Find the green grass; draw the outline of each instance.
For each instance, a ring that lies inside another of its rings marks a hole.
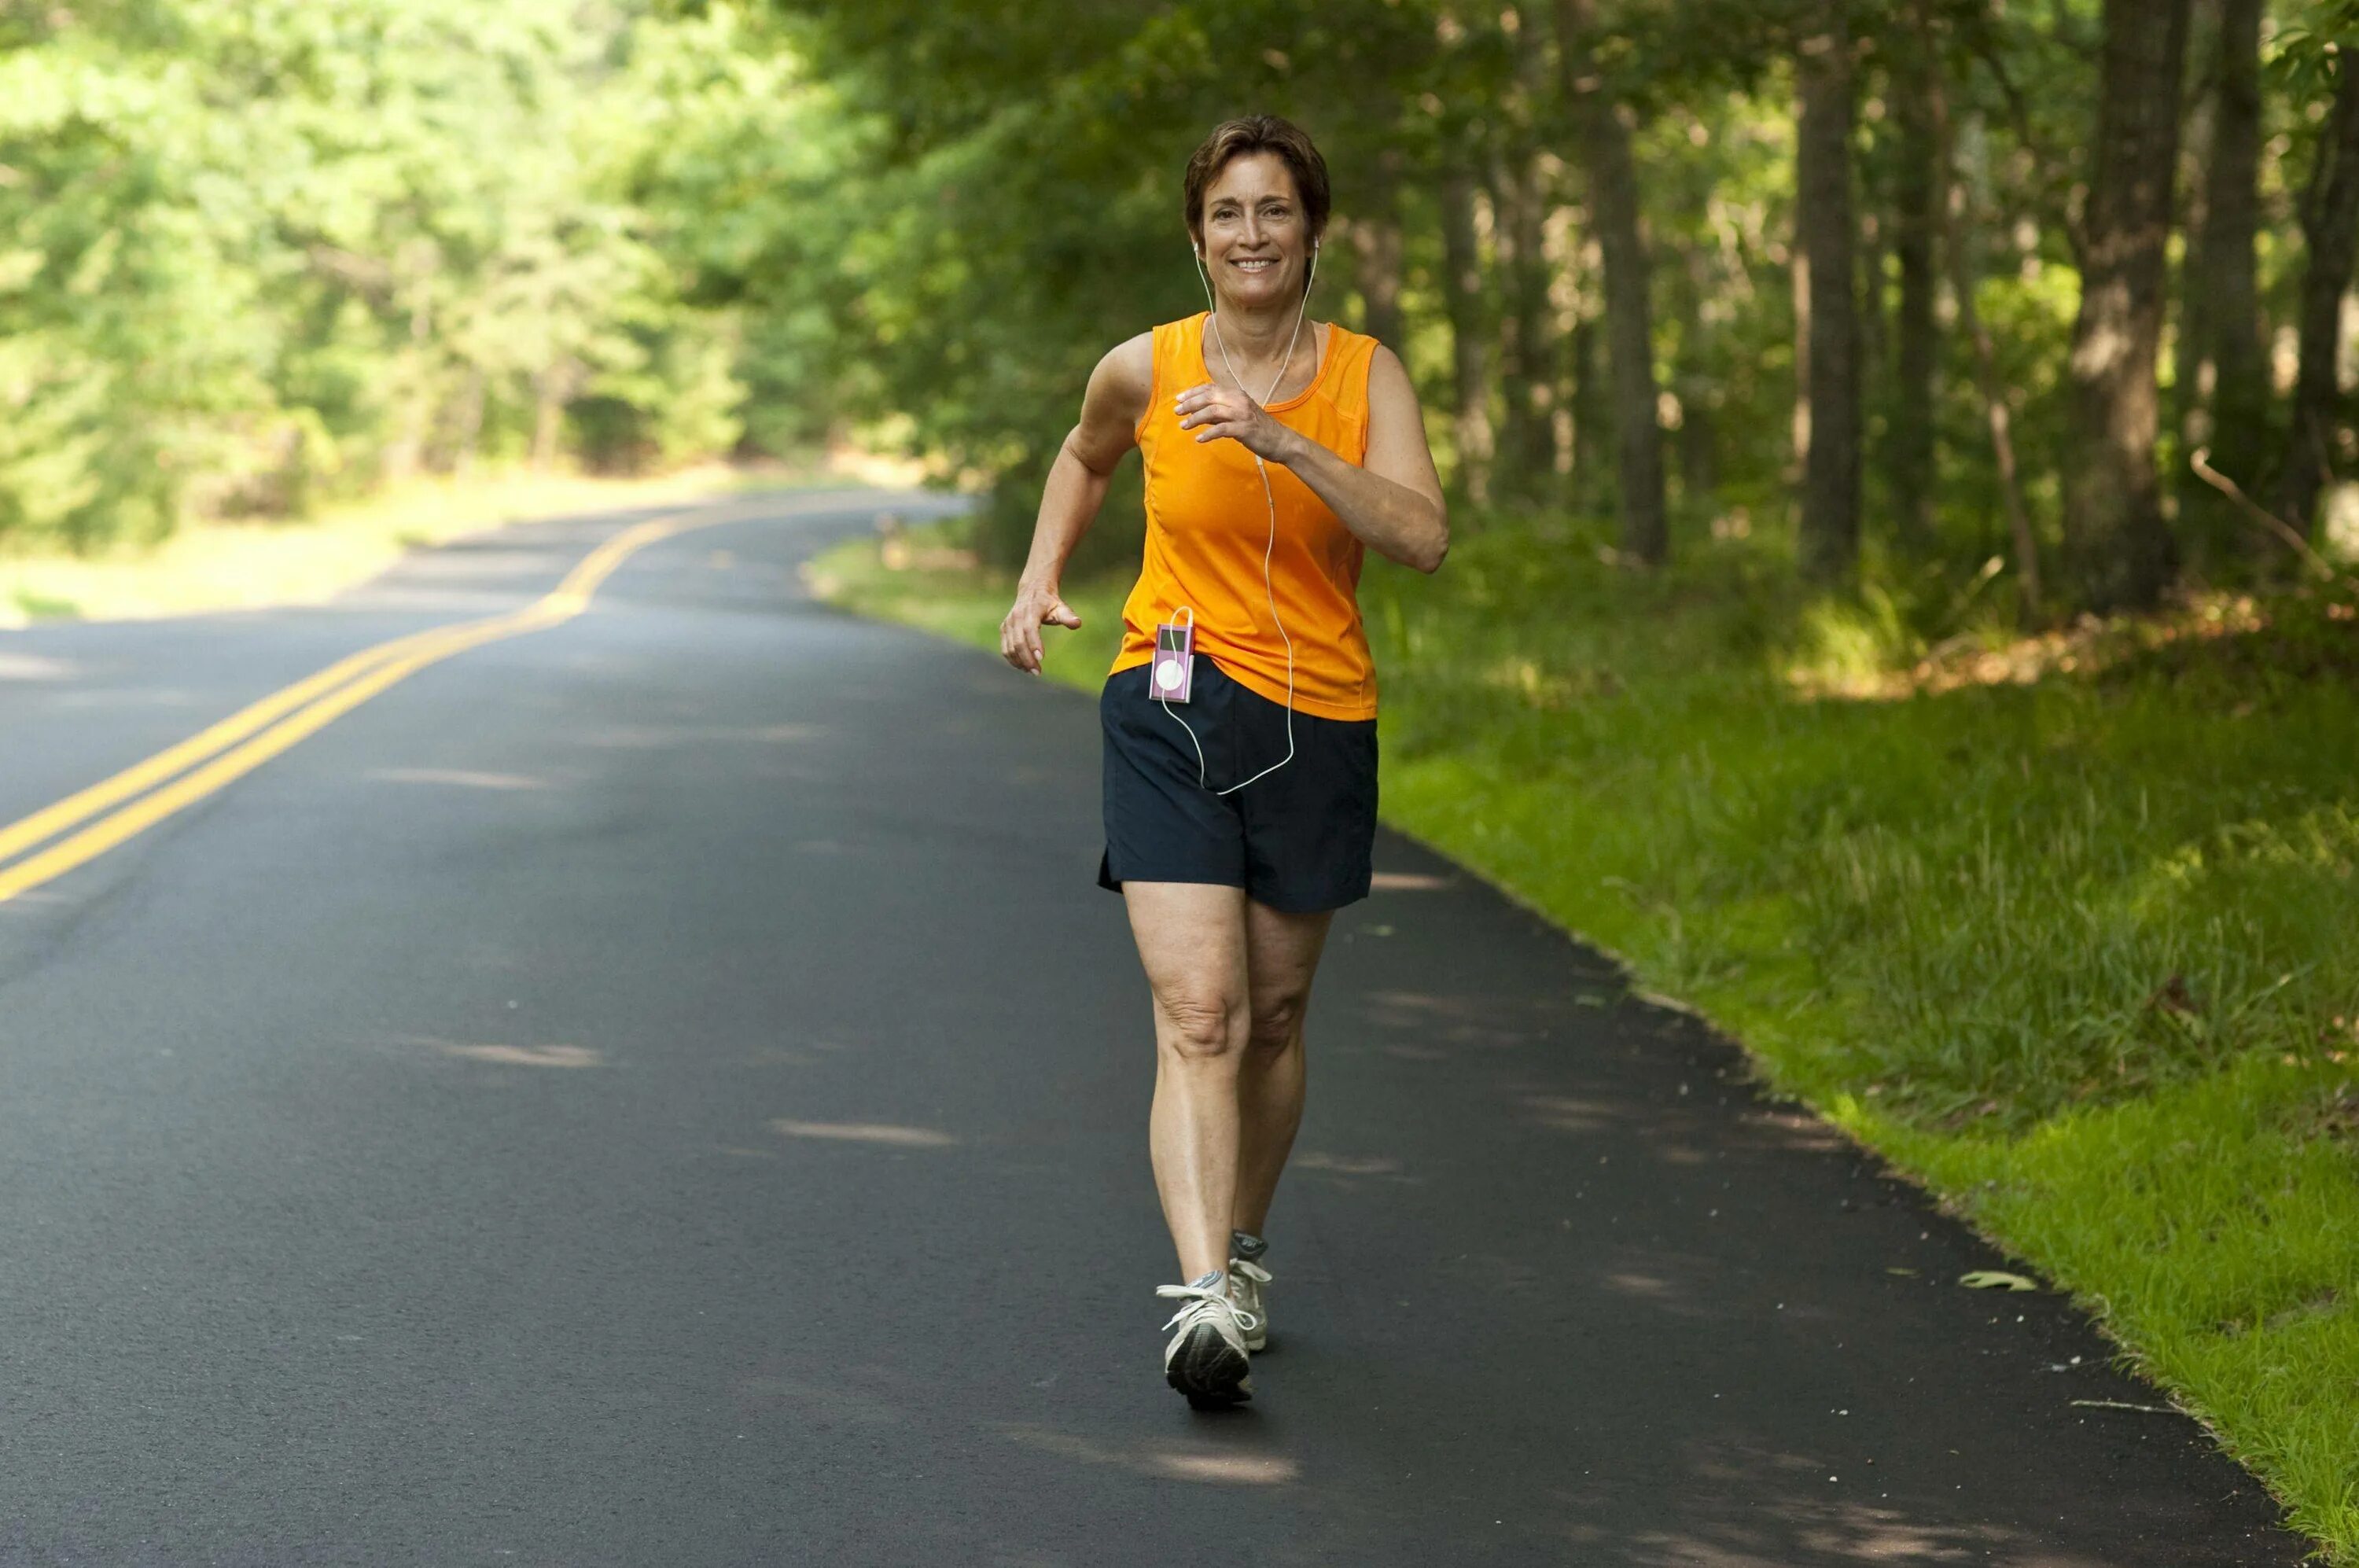
[[[1768,1079],[1882,1152],[2096,1313],[2137,1366],[2173,1392],[2273,1488],[2332,1563],[2359,1566],[2359,632],[2350,588],[2190,610],[2041,646],[1961,635],[1936,667],[1906,677],[1906,620],[1870,594],[1865,608],[1804,600],[1774,561],[1734,542],[1702,547],[1675,572],[1649,577],[1602,563],[1595,542],[1561,525],[1495,529],[1464,540],[1433,580],[1372,562],[1362,597],[1383,683],[1386,816],[1625,960],[1641,984],[1697,1007],[1749,1048]],[[995,648],[1007,588],[921,542],[887,569],[873,539],[842,547],[813,568],[820,591],[851,606]],[[1122,583],[1077,592],[1082,632],[1050,636],[1049,676],[1094,688],[1117,636]]]

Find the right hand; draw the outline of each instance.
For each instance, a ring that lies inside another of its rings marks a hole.
[[[1082,620],[1063,600],[1053,587],[1043,585],[1019,586],[1016,597],[1001,627],[1001,650],[1004,659],[1013,667],[1035,675],[1040,674],[1043,653],[1040,626],[1052,624],[1077,630]]]

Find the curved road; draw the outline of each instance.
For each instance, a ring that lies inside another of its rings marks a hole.
[[[1817,1125],[1751,1095],[1731,1047],[1627,996],[1613,970],[1434,855],[1386,837],[1376,896],[1341,918],[1311,1014],[1312,1107],[1272,1227],[1276,1340],[1244,1412],[1200,1418],[1161,1384],[1157,1285],[1173,1277],[1146,1166],[1147,1001],[1116,900],[1095,890],[1097,769],[1093,704],[966,650],[813,604],[794,570],[820,544],[919,498],[838,493],[730,502],[624,559],[578,616],[433,661],[129,840],[0,904],[0,1564],[1548,1564],[1831,1568],[1866,1563],[2253,1568],[2301,1557],[2265,1496],[2180,1417],[2073,1402],[2155,1403],[2056,1297],[1958,1290],[1963,1270],[2003,1263]],[[426,552],[328,607],[0,634],[0,826],[67,798],[360,648],[533,604],[634,517],[523,526]]]

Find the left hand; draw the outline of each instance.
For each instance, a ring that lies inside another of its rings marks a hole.
[[[1219,439],[1234,439],[1265,461],[1285,463],[1300,437],[1269,415],[1245,392],[1208,381],[1182,391],[1174,401],[1181,429],[1195,430],[1198,443]]]

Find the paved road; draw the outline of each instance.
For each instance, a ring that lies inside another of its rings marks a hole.
[[[1751,1096],[1727,1045],[1625,995],[1611,969],[1430,854],[1387,837],[1380,892],[1341,920],[1311,1014],[1312,1107],[1272,1227],[1277,1339],[1245,1412],[1198,1417],[1161,1384],[1157,1285],[1173,1277],[1144,1157],[1147,1004],[1115,900],[1098,891],[1093,706],[948,644],[843,617],[802,595],[795,563],[894,498],[851,495],[742,504],[628,559],[578,620],[433,664],[221,791],[65,877],[0,906],[0,1563],[1570,1564],[1799,1568],[1893,1563],[2123,1568],[2294,1563],[2266,1497],[2179,1417],[2073,1406],[2156,1397],[2106,1370],[2104,1345],[2055,1298],[1960,1290],[1958,1273],[2000,1261],[1819,1127]],[[426,553],[332,607],[0,636],[0,824],[79,789],[360,647],[531,601],[628,518],[538,524]]]

